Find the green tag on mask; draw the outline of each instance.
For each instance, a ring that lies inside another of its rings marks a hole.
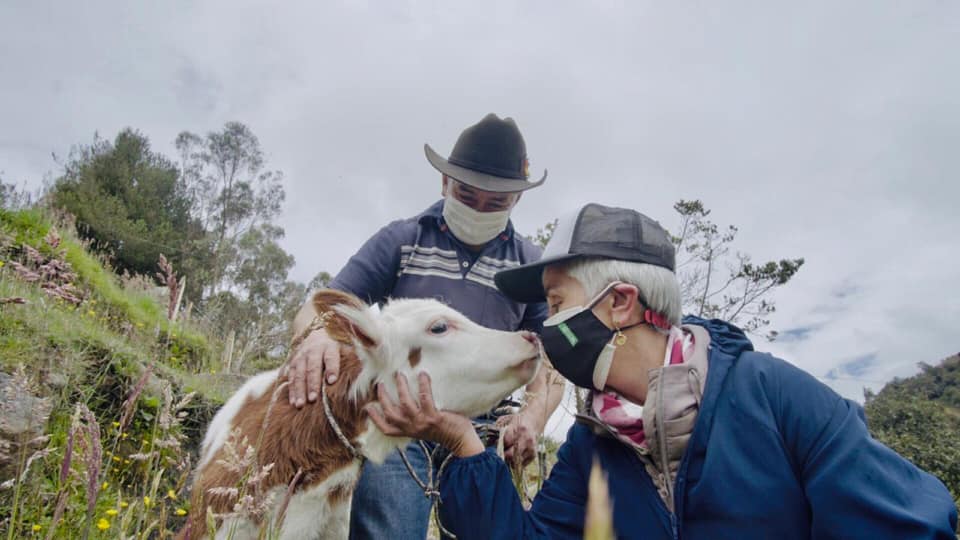
[[[558,326],[559,331],[564,335],[570,344],[571,347],[575,347],[579,340],[570,328],[564,323],[560,323]]]

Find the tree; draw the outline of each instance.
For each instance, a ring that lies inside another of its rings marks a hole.
[[[804,263],[803,258],[774,260],[755,265],[750,255],[739,252],[731,255],[730,250],[739,229],[731,225],[723,229],[709,219],[710,212],[700,200],[687,201],[681,200],[673,206],[680,217],[679,234],[670,236],[677,250],[677,273],[680,283],[685,312],[706,318],[718,318],[740,325],[746,332],[757,333],[770,324],[768,317],[776,310],[775,303],[770,297],[772,290],[784,285],[797,273]],[[772,331],[767,334],[768,339],[774,339],[778,333]]]
[[[536,244],[542,248],[545,248],[553,234],[558,223],[557,218],[552,221],[547,223],[542,228],[538,228],[537,232],[531,240]]]
[[[325,271],[321,271],[308,283],[307,287],[307,291],[314,291],[328,287],[333,278],[329,273]]]
[[[5,208],[13,210],[27,206],[32,202],[32,198],[26,190],[17,189],[16,184],[9,184],[3,181],[2,171],[0,171],[0,208]]]
[[[152,151],[147,136],[128,128],[120,131],[113,143],[95,136],[92,145],[75,147],[51,191],[54,204],[65,209],[76,217],[78,232],[84,238],[92,241],[94,247],[112,256],[112,263],[116,271],[152,275],[161,252],[167,255],[176,268],[188,272],[201,266],[205,250],[204,232],[199,222],[191,217],[189,199],[184,191],[176,166],[165,157]]]
[[[281,184],[282,172],[265,170],[264,156],[258,139],[247,126],[238,122],[228,122],[220,132],[209,132],[204,137],[184,131],[176,138],[176,146],[181,158],[181,170],[192,211],[211,235],[212,256],[209,262],[211,271],[208,293],[214,294],[230,287],[228,269],[237,265],[236,258],[240,256],[237,244],[241,237],[258,226],[271,223],[279,214],[285,194]]]
[[[957,443],[960,439],[960,412],[928,399],[924,396],[902,391],[895,386],[885,387],[877,396],[865,391],[865,411],[871,433],[875,438],[924,470],[938,477],[951,492],[956,501],[960,502],[960,447]]]
[[[281,172],[267,169],[259,140],[247,126],[238,122],[229,122],[219,131],[200,136],[186,131],[179,134],[175,142],[181,158],[180,169],[193,214],[208,232],[211,241],[205,309],[206,317],[230,336],[224,336],[236,345],[230,364],[235,369],[251,358],[276,355],[288,341],[289,325],[306,294],[304,285],[286,280],[295,259],[279,245],[285,231],[274,223],[285,197]]]

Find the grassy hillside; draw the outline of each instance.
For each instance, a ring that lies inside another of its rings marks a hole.
[[[189,457],[214,411],[240,378],[217,373],[220,345],[210,339],[193,323],[168,321],[166,304],[132,279],[126,285],[85,249],[67,227],[54,228],[49,217],[38,211],[0,211],[0,390],[3,394],[0,428],[0,526],[1,538],[50,537],[60,538],[117,537],[124,530],[133,537],[167,537],[185,511],[183,491],[190,465]]]

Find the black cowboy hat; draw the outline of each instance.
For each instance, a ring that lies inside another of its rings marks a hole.
[[[458,181],[481,190],[496,192],[515,192],[527,190],[539,186],[545,181],[547,174],[546,169],[542,178],[536,182],[527,181],[529,167],[524,140],[516,124],[512,118],[501,119],[491,112],[478,123],[465,129],[459,137],[449,158],[445,159],[438,154],[426,143],[424,147],[427,159],[437,170]]]

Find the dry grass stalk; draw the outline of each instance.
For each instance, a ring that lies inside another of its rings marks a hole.
[[[86,479],[86,497],[87,501],[86,518],[86,526],[83,537],[88,537],[93,518],[101,484],[100,480],[103,452],[99,425],[95,416],[85,404],[79,402],[78,406],[85,421],[84,431],[87,439],[87,451],[85,457]]]
[[[588,483],[588,497],[584,533],[584,540],[611,540],[615,538],[613,527],[613,517],[612,504],[610,500],[606,473],[602,469],[597,459],[594,458]]]
[[[158,266],[161,270],[156,273],[157,278],[167,287],[169,293],[168,306],[168,319],[172,321],[175,317],[175,313],[180,295],[180,285],[176,278],[172,265],[161,252],[159,259]]]
[[[75,409],[67,435],[67,441],[61,465],[59,477],[56,507],[47,533],[46,540],[51,540],[64,513],[66,506],[68,492],[67,487],[67,482],[71,468],[77,433],[80,428],[80,420],[81,410],[78,402]]]
[[[102,448],[100,428],[94,413],[84,404],[80,404],[83,416],[86,422],[85,431],[89,441],[89,451],[86,456],[87,489],[86,493],[88,506],[88,513],[92,515],[95,505],[100,486],[99,477],[102,464],[103,448]]]
[[[172,322],[177,320],[184,293],[185,287],[186,278],[185,276],[180,279],[178,286],[178,292],[176,298],[174,302],[174,308],[172,313],[169,318]]]
[[[236,334],[234,329],[231,329],[228,335],[222,355],[222,359],[223,371],[226,373],[230,373],[232,369],[232,361],[234,354],[234,350],[236,338]]]
[[[245,518],[257,523],[261,522],[271,507],[275,493],[263,493],[262,484],[273,468],[273,463],[258,466],[256,450],[245,435],[240,440],[241,432],[239,427],[232,430],[223,446],[225,458],[216,460],[217,464],[241,476],[237,484],[232,486],[220,486],[207,489],[207,493],[215,497],[225,497],[235,502],[231,512],[214,514],[217,519]]]
[[[154,366],[151,363],[145,370],[124,403],[124,409],[121,417],[119,429],[121,432],[125,431],[132,419],[136,404],[153,371]]]

